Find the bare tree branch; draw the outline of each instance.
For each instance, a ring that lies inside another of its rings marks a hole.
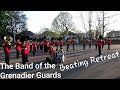
[[[80,16],[82,21],[83,27],[87,33],[87,31],[86,26],[84,20],[83,14],[80,12]]]
[[[57,17],[53,20],[52,25],[53,30],[58,33],[61,34],[64,32],[72,30],[74,28],[74,24],[72,20],[72,15],[67,12],[60,12]]]

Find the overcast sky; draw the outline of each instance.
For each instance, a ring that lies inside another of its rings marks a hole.
[[[58,15],[60,11],[24,11],[24,13],[28,18],[27,22],[27,26],[29,30],[35,33],[40,31],[40,28],[45,27],[50,28],[51,26],[51,24],[54,18]],[[107,12],[109,13],[105,15],[107,16],[117,14],[119,14],[111,18],[109,22],[115,22],[111,24],[107,27],[112,30],[114,29],[115,30],[120,30],[120,11],[109,11],[111,12]],[[75,24],[77,29],[80,31],[84,32],[86,30],[84,30],[82,22],[80,16],[80,11],[67,11],[73,16],[73,20]],[[82,11],[82,12],[85,17],[84,19],[86,20],[85,22],[87,26],[87,13],[88,15],[87,11]],[[95,16],[96,18],[95,14],[96,15],[94,12],[92,17],[93,19],[93,25],[95,25]],[[113,21],[117,20],[116,21],[116,22]],[[93,28],[94,30],[94,27]]]

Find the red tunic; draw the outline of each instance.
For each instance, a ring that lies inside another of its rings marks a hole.
[[[34,41],[32,45],[34,49],[37,47],[37,43],[35,42]]]
[[[28,46],[27,44],[23,45],[22,43],[21,50],[21,54],[28,54],[29,53]]]
[[[98,48],[101,48],[102,42],[101,40],[97,40],[97,44]]]
[[[54,53],[55,52],[53,47],[50,47],[49,49],[49,53],[50,55]]]
[[[72,44],[75,44],[76,42],[76,40],[74,39],[72,39]]]
[[[40,46],[43,46],[44,44],[44,42],[40,42]]]
[[[88,44],[91,44],[91,41],[88,41]]]
[[[102,40],[102,44],[106,43],[105,42],[105,40]]]
[[[83,39],[82,43],[85,44],[85,41]]]
[[[28,42],[26,45],[28,49],[29,52],[30,50],[30,44]]]
[[[109,45],[112,43],[112,40],[109,40],[107,41]]]
[[[32,41],[30,41],[30,47],[32,45]]]
[[[68,40],[66,40],[66,44],[69,44],[71,42]]]
[[[21,43],[22,42],[18,41],[16,43],[16,50],[20,50],[21,48]]]
[[[97,44],[97,40],[95,40],[95,44]]]
[[[45,39],[43,42],[44,42],[44,46],[48,46],[49,44],[48,40]]]
[[[8,44],[6,44],[2,47],[4,48],[4,52],[10,53],[11,52],[10,47]]]
[[[58,46],[59,44],[57,40],[55,43],[55,46]]]
[[[50,46],[55,46],[55,42],[50,42]]]
[[[61,39],[59,42],[60,45],[63,45],[63,41]]]

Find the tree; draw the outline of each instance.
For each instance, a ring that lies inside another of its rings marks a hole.
[[[24,15],[22,11],[0,11],[0,35],[8,34],[12,36],[13,36],[13,40],[15,40],[15,34],[16,34],[22,31],[27,30],[26,21],[27,23],[27,18],[25,14]]]
[[[100,11],[98,12],[99,16],[99,22],[102,29],[101,28],[101,33],[104,37],[105,32],[108,31],[107,28],[107,26],[115,22],[116,20],[110,23],[109,20],[113,17],[119,14],[108,15],[109,12],[107,11]]]
[[[83,27],[86,33],[86,38],[87,38],[87,31],[89,35],[89,39],[92,39],[91,27],[92,27],[92,13],[93,13],[93,11],[86,11],[86,12],[83,12],[84,11],[80,12],[80,17],[83,25]],[[85,17],[87,17],[85,18]],[[86,15],[85,15],[86,14]],[[88,31],[89,31],[89,32]]]
[[[88,13],[89,19],[88,18],[89,28],[89,38],[91,41],[92,37],[92,33],[91,31],[92,23],[92,11],[89,11],[89,15]]]
[[[8,11],[0,11],[0,35],[7,33],[8,31],[7,27],[9,23],[10,17],[7,12]]]
[[[13,41],[14,39],[15,41],[15,34],[20,33],[22,31],[28,30],[27,29],[26,25],[27,19],[26,15],[24,15],[22,11],[8,11],[8,13],[11,18],[10,17],[8,28],[9,28],[9,32],[11,32],[11,33],[14,37]]]
[[[72,15],[69,13],[68,12],[60,12],[57,17],[53,20],[53,22],[52,22],[52,30],[54,30],[56,33],[60,34],[60,35],[63,34],[64,36],[66,34],[68,35],[68,31],[70,31],[70,30],[74,30],[75,27],[74,27],[74,23],[73,23],[72,19],[73,18]],[[65,31],[66,33],[64,33]],[[64,33],[64,34],[63,33]]]

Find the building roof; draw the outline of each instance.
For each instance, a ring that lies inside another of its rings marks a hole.
[[[112,31],[106,34],[116,33],[120,33],[120,31]]]

